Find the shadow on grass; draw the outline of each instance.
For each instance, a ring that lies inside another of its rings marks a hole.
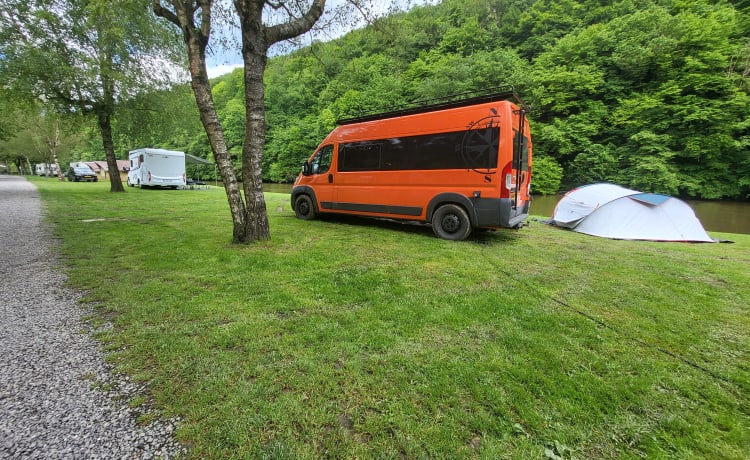
[[[419,235],[429,238],[438,238],[434,233],[430,224],[416,221],[402,221],[391,219],[345,215],[340,215],[326,214],[318,218],[321,222],[326,222],[354,226],[360,228],[368,227],[372,228],[376,228],[408,234]],[[482,244],[512,243],[523,237],[522,230],[510,229],[499,229],[495,230],[481,229],[474,229],[466,241]],[[295,217],[291,215],[288,217]]]

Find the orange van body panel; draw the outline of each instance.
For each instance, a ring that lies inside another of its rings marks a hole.
[[[321,143],[316,152],[327,146],[333,146],[333,155],[329,170],[323,174],[299,175],[294,185],[292,200],[304,190],[312,191],[317,212],[347,214],[429,222],[438,197],[445,196],[444,201],[453,201],[450,196],[460,199],[464,207],[473,207],[477,199],[507,201],[516,214],[504,224],[483,225],[475,209],[466,209],[472,217],[473,226],[517,226],[528,214],[532,150],[528,123],[518,106],[510,101],[504,100],[435,111],[342,125],[337,126]],[[484,129],[489,126],[499,129],[497,164],[473,168],[469,163],[462,169],[339,171],[340,146],[349,143],[397,139],[406,137]],[[525,136],[528,151],[523,171],[514,170],[514,145],[517,141],[516,133],[520,126]]]

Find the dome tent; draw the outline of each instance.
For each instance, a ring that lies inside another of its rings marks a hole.
[[[664,195],[641,192],[606,183],[600,183],[579,187],[568,192],[558,203],[550,221],[557,226],[569,228],[581,233],[615,239],[665,241],[700,242],[713,242],[706,232],[688,204],[676,198]]]

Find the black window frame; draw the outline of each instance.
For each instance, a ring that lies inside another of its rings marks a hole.
[[[499,151],[500,127],[496,124],[477,129],[457,131],[449,131],[424,135],[397,137],[345,143],[339,144],[338,172],[391,171],[456,169],[465,170],[487,170],[497,168]],[[481,132],[486,129],[489,136],[478,136],[479,139],[489,139],[489,147],[477,157],[475,147],[466,144],[474,139],[473,135]],[[472,158],[466,157],[470,149]]]

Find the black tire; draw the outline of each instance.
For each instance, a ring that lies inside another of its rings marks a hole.
[[[295,216],[300,219],[307,220],[315,219],[317,216],[313,202],[309,195],[303,194],[298,196],[295,200]]]
[[[434,234],[443,239],[455,241],[460,241],[466,239],[472,231],[471,222],[467,213],[462,207],[454,204],[447,204],[439,207],[434,213],[432,219],[432,226]]]

